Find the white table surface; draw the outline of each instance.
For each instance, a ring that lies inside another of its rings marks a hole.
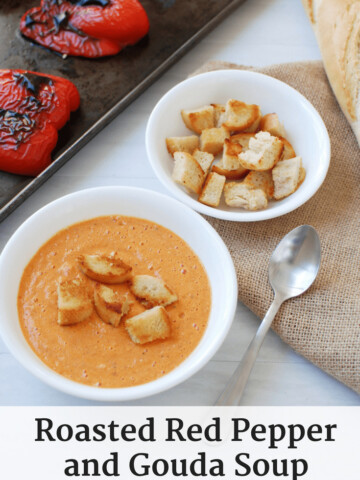
[[[173,67],[61,169],[0,225],[0,245],[1,249],[15,230],[28,216],[47,203],[61,196],[88,187],[108,185],[133,185],[166,193],[154,174],[147,160],[144,142],[144,136],[147,119],[153,107],[165,92],[207,61],[216,59],[249,65],[259,66],[290,61],[320,59],[320,54],[312,31],[299,0],[248,0]],[[243,400],[244,405],[360,405],[360,396],[320,370],[298,355],[271,331],[263,346],[251,376]],[[136,405],[209,405],[215,401],[234,370],[257,328],[259,321],[245,306],[239,304],[236,316],[230,334],[214,358],[197,374],[181,385],[165,393],[132,403]],[[60,393],[32,377],[10,354],[0,339],[0,405],[91,405],[95,404]]]

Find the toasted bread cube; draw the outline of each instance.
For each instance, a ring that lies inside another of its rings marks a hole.
[[[297,189],[301,184],[302,184],[305,179],[306,175],[306,171],[304,167],[302,166],[300,170],[299,181]]]
[[[241,165],[238,157],[242,150],[242,146],[238,143],[232,143],[229,139],[225,139],[224,146],[223,150],[222,163],[225,169],[230,170],[235,170],[242,166]]]
[[[222,151],[224,142],[226,138],[230,136],[228,131],[225,128],[222,127],[218,128],[205,129],[202,133],[200,139],[200,150],[216,155]]]
[[[194,159],[198,162],[203,171],[205,175],[207,175],[209,171],[214,160],[214,156],[210,153],[200,151],[200,150],[196,149],[193,154]]]
[[[212,167],[212,171],[226,177],[226,179],[233,180],[238,180],[244,177],[248,172],[248,170],[244,169],[240,164],[237,169],[231,170],[229,170],[225,169],[222,161],[221,159],[218,163],[213,165]]]
[[[120,294],[111,288],[101,284],[97,283],[94,290],[94,301],[95,309],[100,318],[106,323],[110,324],[116,327],[120,324],[122,317],[128,313],[129,309],[129,303],[127,299],[123,299]]]
[[[172,177],[174,181],[184,186],[189,190],[195,193],[199,194],[203,185],[205,177],[204,173],[201,167],[197,161],[189,154],[185,152],[175,152],[174,157],[175,161],[174,166]]]
[[[172,137],[166,138],[166,144],[168,152],[172,155],[176,152],[184,152],[192,154],[195,149],[199,148],[199,137],[195,135],[191,136],[177,137]]]
[[[93,311],[93,305],[91,300],[88,295],[86,288],[79,279],[73,279],[60,282],[57,289],[58,297],[57,303],[58,309],[58,324],[64,326],[71,325],[82,322],[90,317]]]
[[[214,110],[213,106],[209,105],[193,110],[181,110],[181,115],[184,122],[187,127],[191,130],[199,134],[205,129],[212,128],[215,126],[214,115]]]
[[[282,141],[277,137],[273,137],[267,132],[260,132],[250,139],[249,145],[249,149],[244,152],[240,153],[239,158],[241,164],[245,169],[262,171],[272,169],[280,159],[283,151],[284,145]]]
[[[259,129],[261,118],[261,112],[260,112],[258,117],[252,125],[244,130],[242,131],[245,133],[255,133],[259,131]]]
[[[282,123],[280,123],[278,116],[276,113],[271,113],[262,117],[259,127],[260,130],[269,132],[271,135],[279,137],[285,137],[286,133],[284,127]]]
[[[284,160],[280,162],[276,165],[272,171],[272,174],[274,182],[274,199],[281,199],[286,197],[295,192],[298,187],[300,183],[302,171],[302,161],[301,157],[295,157],[295,158]]]
[[[267,207],[268,203],[267,197],[263,190],[252,187],[243,183],[231,182],[226,184],[224,190],[225,196],[225,200],[226,204],[232,207],[240,207],[249,210],[256,210],[263,209]]]
[[[225,112],[222,117],[222,124],[227,130],[232,132],[251,131],[256,131],[260,121],[261,117],[261,113],[260,109],[258,105],[249,105],[243,102],[231,99],[226,103]]]
[[[122,260],[110,255],[102,255],[98,254],[90,255],[85,254],[78,257],[78,263],[81,270],[88,277],[98,282],[109,284],[119,284],[128,281],[131,277],[132,267],[123,262]]]
[[[138,344],[142,344],[158,340],[164,340],[170,336],[171,330],[170,320],[166,311],[162,306],[157,306],[140,314],[130,318],[125,321],[125,327],[132,341]]]
[[[212,207],[216,207],[219,205],[226,178],[225,177],[214,172],[210,172],[207,178],[204,186],[198,200],[202,203]]]
[[[165,283],[162,279],[147,275],[136,275],[133,279],[130,288],[131,292],[148,308],[159,305],[162,306],[167,306],[177,301],[177,297]]]
[[[225,105],[219,104],[211,104],[211,105],[214,109],[214,121],[215,127],[221,127],[222,120],[222,116],[225,112]]]
[[[264,191],[264,192],[270,200],[274,194],[274,184],[271,171],[251,171],[245,178],[243,183],[252,187],[253,188],[259,188]]]
[[[255,137],[255,133],[251,133],[243,132],[231,136],[229,140],[233,143],[237,143],[241,145],[243,151],[247,150],[249,147],[249,143],[251,138]]]
[[[293,147],[290,143],[289,141],[282,137],[279,137],[282,142],[283,142],[284,146],[283,154],[282,155],[280,161],[285,160],[296,157],[296,155],[295,151]]]

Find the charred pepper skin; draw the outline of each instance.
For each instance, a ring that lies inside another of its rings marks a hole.
[[[0,170],[23,175],[36,176],[51,163],[51,153],[57,143],[58,135],[57,131],[63,127],[70,117],[70,113],[78,108],[80,104],[79,94],[75,86],[69,81],[59,77],[22,70],[7,70],[0,70]]]
[[[126,45],[134,45],[149,32],[149,22],[146,12],[137,0],[42,0],[40,7],[34,7],[24,14],[20,23],[20,30],[24,36],[41,45],[64,55],[79,56],[94,58],[118,54]]]

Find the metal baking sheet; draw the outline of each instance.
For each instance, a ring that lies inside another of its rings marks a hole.
[[[166,70],[191,48],[194,44],[245,0],[147,0],[141,1],[150,19],[150,34],[134,46],[126,48],[116,56],[99,59],[88,59],[73,57],[63,59],[54,53],[27,41],[20,35],[18,27],[22,14],[30,8],[40,4],[40,0],[13,0],[0,3],[0,68],[16,68],[27,69],[61,76],[69,79],[77,86],[81,97],[81,108],[72,115],[69,123],[59,132],[59,141],[54,151],[52,164],[36,178],[27,177],[0,172],[0,222],[8,215],[105,126],[110,122]]]

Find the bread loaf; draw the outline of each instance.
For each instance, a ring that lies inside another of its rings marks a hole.
[[[333,90],[344,113],[351,125],[360,145],[360,0],[301,0],[312,24],[320,48],[328,78]]]

